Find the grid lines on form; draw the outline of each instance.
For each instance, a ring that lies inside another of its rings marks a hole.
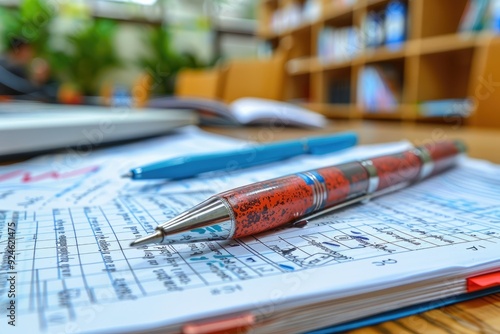
[[[475,184],[480,198],[469,196],[466,190],[456,196],[456,179],[464,177],[459,169],[429,183],[423,183],[397,193],[327,215],[312,221],[304,227],[286,227],[238,240],[201,242],[176,245],[147,245],[137,249],[129,247],[130,241],[152,232],[157,224],[166,220],[204,199],[206,194],[130,196],[115,199],[107,205],[53,209],[34,212],[0,211],[0,240],[4,240],[7,222],[15,222],[18,226],[16,233],[17,289],[26,293],[20,294],[17,300],[19,312],[37,314],[41,329],[69,321],[77,316],[99,311],[104,305],[186,290],[211,289],[216,293],[226,284],[258,279],[321,266],[335,266],[354,261],[364,261],[370,265],[384,259],[396,260],[399,254],[426,251],[438,252],[449,247],[463,248],[471,252],[486,250],[492,244],[500,241],[499,212],[496,208],[500,191],[483,183]],[[0,276],[0,302],[5,303],[5,263],[6,243],[0,242],[2,261]]]

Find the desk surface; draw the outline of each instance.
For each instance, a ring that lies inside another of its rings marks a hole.
[[[484,159],[500,164],[500,130],[490,129],[472,128],[457,124],[427,124],[372,121],[357,121],[336,120],[331,122],[325,129],[313,130],[294,128],[269,127],[241,128],[203,128],[206,130],[242,139],[263,142],[293,138],[304,136],[325,134],[335,131],[355,131],[359,134],[360,144],[380,143],[403,140],[407,140],[417,145],[445,139],[463,139],[467,145],[469,157]]]
[[[416,144],[422,144],[448,138],[452,139],[456,138],[464,140],[469,149],[469,156],[476,158],[485,159],[500,164],[500,131],[483,129],[467,128],[457,123],[451,124],[405,124],[396,122],[334,121],[327,128],[313,131],[301,129],[265,128],[248,128],[242,129],[220,128],[205,128],[206,130],[246,140],[261,142],[289,139],[303,136],[324,134],[329,132],[350,130],[358,132],[360,139],[360,144],[379,143],[402,140],[408,140]],[[351,331],[350,334],[390,334],[423,333],[427,334],[456,333],[500,333],[500,293],[489,296],[436,309],[417,315],[411,316],[369,327]]]

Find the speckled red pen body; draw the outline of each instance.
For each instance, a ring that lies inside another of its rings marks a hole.
[[[311,213],[316,212],[354,198],[406,182],[414,182],[420,179],[440,172],[454,165],[457,156],[465,150],[462,143],[455,141],[443,141],[422,146],[397,154],[378,157],[359,162],[353,162],[290,175],[245,186],[222,193],[216,196],[226,202],[231,211],[231,215],[235,225],[235,229],[232,238],[238,238],[254,234],[292,222]]]

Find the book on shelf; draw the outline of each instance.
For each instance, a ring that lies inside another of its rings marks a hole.
[[[323,127],[327,121],[324,116],[315,112],[292,103],[253,97],[240,98],[230,103],[225,103],[221,101],[212,99],[196,97],[163,97],[152,99],[149,103],[148,107],[152,108],[171,109],[191,109],[199,112],[201,124],[210,125],[276,125],[302,127]]]
[[[370,65],[363,68],[359,74],[357,92],[358,104],[360,108],[368,112],[377,112],[382,111],[387,112],[391,112],[396,110],[400,103],[402,86],[400,75],[397,70],[389,66],[374,65]]]
[[[486,22],[488,15],[488,10],[490,9],[490,5],[489,0],[469,0],[467,3],[459,25],[459,32],[470,32],[479,31],[488,26]]]
[[[407,21],[406,6],[403,2],[399,1],[391,1],[387,6],[385,14],[385,42],[388,47],[392,49],[398,49],[402,45],[406,38],[406,29]]]
[[[321,17],[322,9],[322,5],[321,0],[307,0],[304,4],[302,12],[302,16],[305,23],[306,22],[311,23],[316,21]]]
[[[328,103],[335,104],[349,104],[351,101],[351,81],[348,79],[341,80],[339,79],[333,81],[329,83],[327,90]]]
[[[320,18],[322,9],[321,0],[308,0],[303,3],[295,2],[296,1],[290,2],[283,7],[277,9],[272,13],[270,25],[271,31],[275,33],[281,33],[287,30],[295,28],[303,24],[315,22]]]
[[[489,28],[495,33],[500,33],[500,0],[491,0],[491,3],[489,9]]]
[[[443,99],[435,100],[423,101],[419,103],[419,112],[422,116],[433,117],[439,117],[454,116],[467,117],[472,113],[473,109],[473,100],[466,98],[462,99]]]
[[[318,34],[318,59],[323,63],[332,63],[350,60],[356,57],[363,49],[361,42],[359,29],[355,26],[338,28],[327,26],[322,29]]]
[[[385,45],[390,49],[399,49],[406,39],[407,21],[407,10],[406,5],[401,1],[397,0],[389,2],[383,10],[377,11],[371,10],[366,13],[361,21],[361,26],[360,30],[362,35],[361,39],[365,48],[377,48]]]
[[[368,12],[364,17],[361,24],[362,33],[364,46],[368,48],[376,48],[383,45],[383,42],[385,38],[385,33],[383,21],[381,14],[374,12]]]
[[[481,24],[477,29],[489,30],[495,34],[500,33],[500,0],[489,0],[488,4],[484,6],[487,8],[484,9],[484,13],[481,13],[483,16]]]
[[[351,7],[357,3],[359,1],[357,0],[332,0],[330,1],[334,7]]]

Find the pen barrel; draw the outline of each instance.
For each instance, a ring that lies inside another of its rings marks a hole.
[[[437,174],[445,170],[450,168],[456,164],[459,157],[467,151],[465,144],[461,141],[457,140],[451,140],[447,141],[432,143],[421,146],[421,150],[427,151],[430,158],[426,162],[429,166],[429,175],[422,175],[425,177]]]
[[[373,193],[404,182],[413,182],[419,179],[424,163],[418,148],[415,149],[395,154],[372,158],[363,162],[370,175],[370,188],[368,193]]]
[[[295,221],[301,217],[366,193],[369,181],[369,176],[365,168],[358,162],[353,162],[332,167],[328,167],[268,180],[237,188],[217,195],[227,203],[232,211],[235,227],[233,238],[238,238],[254,234]]]
[[[422,146],[400,153],[378,157],[359,162],[353,162],[295,174],[260,182],[221,193],[216,196],[228,204],[234,224],[234,232],[231,238],[238,238],[258,233],[295,221],[300,218],[354,198],[403,183],[414,182],[420,179],[440,172],[454,165],[458,154],[465,151],[465,147],[460,142],[452,141],[447,141]]]
[[[460,154],[465,152],[465,145],[459,141],[441,141],[434,143],[418,146],[411,150],[396,154],[373,158],[364,162],[370,175],[370,192],[378,191],[405,182],[414,182],[441,172],[455,165]]]

